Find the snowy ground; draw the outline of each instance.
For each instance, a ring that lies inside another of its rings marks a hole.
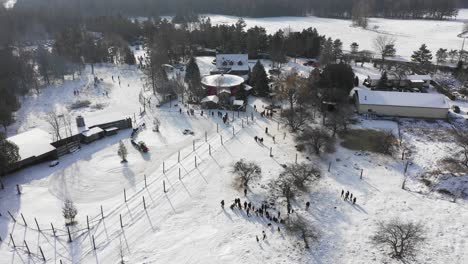
[[[317,29],[319,33],[334,38],[338,38],[342,40],[344,44],[344,49],[348,49],[351,43],[356,42],[360,45],[360,49],[374,50],[373,45],[373,40],[380,34],[390,35],[396,38],[396,44],[397,54],[404,59],[409,59],[413,51],[418,49],[422,43],[427,44],[429,49],[435,53],[438,48],[457,49],[461,49],[462,39],[456,37],[462,31],[463,23],[468,19],[468,9],[461,9],[459,15],[456,20],[439,21],[435,20],[403,20],[393,19],[371,18],[369,22],[369,29],[365,30],[357,27],[353,27],[350,20],[322,18],[312,16],[304,17],[284,17],[262,18],[244,18],[248,28],[256,26],[264,27],[269,34],[274,33],[280,29],[290,29],[293,31],[299,31],[311,27]],[[238,17],[219,15],[205,15],[211,18],[212,24],[233,24],[237,21]]]
[[[427,242],[419,257],[420,263],[451,263],[460,264],[468,262],[467,225],[468,205],[466,200],[460,199],[456,202],[424,186],[417,180],[420,174],[438,168],[441,160],[456,149],[456,144],[442,136],[451,125],[442,122],[404,121],[403,138],[414,149],[406,191],[401,189],[404,164],[401,160],[376,154],[356,152],[337,146],[337,152],[321,158],[310,157],[322,167],[323,178],[310,194],[300,194],[293,205],[294,209],[321,230],[322,238],[307,252],[303,250],[300,241],[276,230],[276,224],[269,228],[264,218],[247,217],[244,212],[227,208],[234,198],[241,197],[258,205],[269,195],[267,184],[278,176],[284,164],[294,162],[296,154],[293,137],[282,127],[277,128],[277,118],[265,119],[256,114],[253,123],[242,114],[227,112],[234,121],[225,126],[216,115],[212,117],[197,110],[195,116],[187,116],[185,107],[180,115],[174,101],[171,106],[150,107],[140,121],[147,124],[136,140],[145,140],[151,151],[143,155],[129,144],[130,129],[86,146],[78,152],[62,157],[58,166],[51,169],[44,163],[4,177],[5,190],[0,190],[0,263],[41,263],[39,245],[49,263],[118,263],[121,248],[128,263],[394,263],[369,240],[378,221],[399,217],[424,223],[427,230]],[[10,135],[35,127],[48,128],[41,115],[54,109],[62,109],[79,99],[89,99],[93,105],[101,103],[104,109],[86,108],[70,111],[72,117],[82,113],[88,121],[118,116],[132,116],[140,111],[138,97],[143,85],[140,72],[132,67],[98,65],[95,73],[105,81],[96,88],[90,84],[89,67],[80,80],[45,88],[40,95],[24,98],[17,122],[9,130]],[[257,162],[262,167],[263,178],[253,184],[246,198],[235,188],[231,165],[241,158]],[[78,226],[71,229],[73,242],[69,243],[60,209],[65,198],[73,199],[78,209]],[[355,128],[397,129],[396,122],[361,119]],[[116,154],[119,140],[125,141],[129,151],[128,164],[121,164]],[[340,200],[341,189],[351,191],[358,199],[355,206]],[[202,75],[212,70],[212,57],[198,57]],[[373,69],[367,63],[364,68],[354,67],[361,80]],[[255,104],[260,109],[268,103],[251,97],[248,113]],[[290,63],[284,67],[295,67],[304,74],[309,68]],[[153,120],[160,120],[160,133],[153,132]],[[265,146],[255,143],[253,136],[265,137]],[[255,236],[260,236],[266,230],[267,240],[256,243]],[[181,134],[185,128],[196,132],[193,136]],[[23,195],[16,195],[16,183],[21,186]],[[309,211],[304,210],[305,201],[312,201]],[[51,222],[58,231],[56,238],[52,235]],[[306,155],[299,152],[299,162],[306,161]],[[285,217],[286,209],[278,204],[277,208]],[[73,90],[81,90],[79,98],[73,97]],[[219,203],[225,199],[226,209],[222,210]],[[33,254],[28,257],[25,240]],[[103,206],[105,219],[101,219],[100,206]],[[265,126],[270,128],[270,135],[264,135]],[[34,219],[38,221],[42,232],[38,232]],[[363,180],[359,179],[360,169],[364,169]],[[92,240],[94,236],[97,250],[93,251]],[[87,229],[86,215],[90,220],[90,230]],[[10,234],[18,247],[14,250]],[[332,162],[331,171],[327,173],[328,163]],[[8,211],[15,217],[16,223],[9,217]],[[168,192],[163,193],[163,180]],[[124,203],[124,188],[128,198]],[[120,228],[120,214],[124,227]],[[276,145],[270,136],[276,136]],[[271,146],[273,157],[268,156]]]

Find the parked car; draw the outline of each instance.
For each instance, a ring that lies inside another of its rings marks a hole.
[[[458,114],[461,112],[460,107],[456,105],[455,105],[453,106],[452,107],[454,112]]]
[[[149,151],[148,147],[146,145],[143,141],[139,141],[141,142],[138,142],[139,148],[140,146],[140,151],[144,152],[145,153]]]
[[[49,167],[54,167],[58,165],[59,163],[59,161],[58,160],[54,160],[49,163]]]

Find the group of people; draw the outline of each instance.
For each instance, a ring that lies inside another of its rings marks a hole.
[[[254,139],[256,142],[260,142],[262,145],[264,140],[263,137],[261,138],[257,136],[255,136]]]
[[[260,113],[261,117],[266,117],[264,116],[271,118],[273,117],[273,111],[271,110],[265,110]]]
[[[73,91],[74,95],[75,96],[79,96],[80,92],[79,90],[75,90]]]
[[[342,198],[346,201],[348,201],[349,198],[350,203],[351,201],[353,205],[354,204],[356,203],[356,199],[355,195],[353,198],[353,194],[348,191],[346,191],[346,194],[342,188],[341,194],[341,198]]]

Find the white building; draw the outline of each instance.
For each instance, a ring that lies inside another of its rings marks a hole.
[[[239,76],[248,75],[250,69],[248,61],[248,54],[216,54],[216,65],[217,71],[225,73],[237,75]]]
[[[370,113],[385,116],[411,117],[418,118],[439,119],[443,119],[447,118],[449,110],[449,106],[444,95],[438,94],[400,92],[372,91],[364,90],[360,89],[355,91],[356,106],[359,113]]]

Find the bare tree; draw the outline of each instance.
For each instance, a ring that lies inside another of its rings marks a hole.
[[[456,141],[461,149],[461,154],[463,155],[463,159],[462,164],[466,167],[468,167],[468,133],[464,131],[457,130],[455,127],[452,131],[453,136],[454,136]]]
[[[63,125],[60,119],[61,119],[59,115],[54,111],[46,114],[45,119],[45,120],[49,125],[53,134],[54,138],[54,140],[61,140],[62,138],[61,133],[62,125]]]
[[[272,198],[276,200],[276,198],[283,197],[286,199],[287,204],[290,204],[290,200],[294,197],[295,190],[296,190],[294,185],[293,182],[294,181],[290,175],[286,174],[281,174],[278,178],[274,180],[269,183],[269,187],[271,191]]]
[[[67,222],[67,225],[72,225],[76,223],[75,220],[74,220],[78,212],[72,201],[68,199],[66,199],[63,206],[62,211],[63,215]]]
[[[291,217],[286,221],[285,226],[287,232],[292,235],[296,236],[300,236],[304,243],[306,249],[310,249],[310,243],[314,241],[316,241],[320,239],[320,232],[315,227],[311,225],[309,221],[298,215],[295,217]]]
[[[291,178],[292,182],[296,188],[300,189],[304,189],[305,185],[308,183],[316,181],[320,178],[320,169],[310,164],[304,163],[298,164],[288,164],[284,171],[279,176],[283,175]]]
[[[126,157],[127,159],[128,152],[123,142],[124,141],[120,141],[119,143],[118,152],[117,152],[119,156],[122,160],[122,162],[127,162]]]
[[[233,173],[237,174],[237,175],[241,181],[243,186],[247,187],[249,182],[253,180],[259,179],[261,176],[261,169],[256,163],[252,162],[246,162],[242,159],[238,161],[233,165]]]
[[[332,137],[335,137],[336,133],[339,132],[343,131],[347,131],[349,126],[351,123],[351,117],[353,113],[352,108],[347,104],[343,105],[340,105],[338,109],[327,116],[326,122],[325,124],[327,128],[331,130],[332,134]]]
[[[335,142],[333,136],[332,138],[325,129],[321,128],[308,128],[296,139],[301,142],[302,142],[308,146],[312,148],[312,149],[316,155],[320,155],[324,151],[328,152],[333,151]]]
[[[387,155],[391,155],[395,154],[398,150],[399,142],[397,138],[393,133],[391,130],[389,130],[383,132],[382,136],[378,145],[379,147],[379,152],[380,152]]]
[[[290,107],[282,112],[282,117],[286,118],[287,124],[291,129],[294,132],[303,127],[310,118],[310,114],[309,114],[304,106],[309,102],[312,96],[310,88],[307,86],[308,80],[301,77],[295,71],[281,76],[275,84],[275,91],[278,95],[281,100],[286,100]]]
[[[421,243],[425,241],[425,233],[423,225],[419,223],[403,222],[398,219],[393,219],[386,223],[381,221],[378,225],[378,228],[375,234],[371,238],[374,244],[390,250],[390,257],[404,260],[407,259],[412,259],[416,256],[417,250]]]
[[[373,43],[374,47],[374,48],[378,54],[380,54],[382,60],[381,65],[381,70],[384,62],[386,57],[390,57],[394,56],[396,51],[394,46],[396,41],[395,38],[385,35],[380,35],[378,36],[377,36]]]

